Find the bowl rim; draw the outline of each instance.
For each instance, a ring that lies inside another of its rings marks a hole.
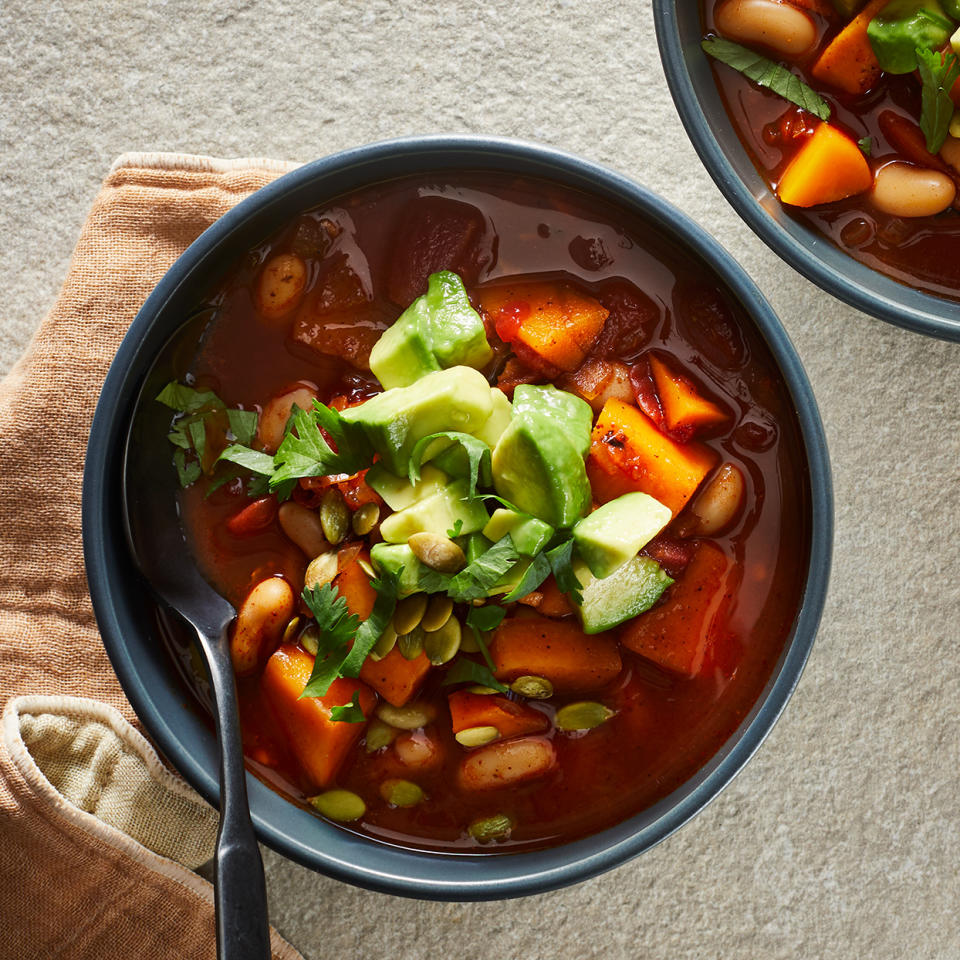
[[[682,123],[699,157],[717,186],[740,217],[782,259],[808,279],[838,299],[887,323],[935,338],[960,342],[960,303],[910,287],[854,259],[822,235],[799,223],[795,224],[795,232],[809,240],[804,244],[761,204],[721,146],[697,94],[686,56],[691,50],[682,37],[676,12],[677,0],[653,0],[653,14],[661,61],[669,88]],[[811,247],[834,253],[844,269],[833,269],[811,251]],[[751,170],[755,169],[737,135],[741,158]],[[757,173],[758,189],[770,192]],[[697,44],[695,55],[705,56]],[[734,136],[733,126],[723,112]]]
[[[318,182],[318,204],[337,194],[323,194],[323,180],[344,172],[367,173],[367,184],[397,176],[396,166],[412,162],[420,173],[442,169],[505,169],[555,180],[623,203],[692,254],[706,261],[742,306],[769,347],[794,404],[807,459],[810,502],[810,561],[798,614],[776,666],[751,711],[709,762],[662,801],[617,825],[577,841],[527,853],[492,855],[422,853],[362,839],[294,806],[249,774],[247,778],[254,825],[260,840],[287,857],[331,877],[385,893],[434,900],[492,900],[540,893],[587,879],[624,862],[660,842],[704,807],[739,771],[769,733],[798,682],[813,643],[825,603],[833,540],[833,493],[826,439],[812,389],[789,337],[758,288],[729,253],[696,223],[657,195],[619,173],[549,147],[507,138],[440,135],[394,139],[342,151],[292,170],[244,199],[208,228],[173,264],[136,315],[106,376],[91,428],[83,479],[83,546],[90,593],[106,651],[133,709],[163,753],[191,785],[215,807],[219,805],[215,738],[208,728],[190,727],[185,708],[166,690],[152,688],[126,637],[139,626],[124,603],[124,591],[112,589],[112,571],[125,561],[116,536],[118,505],[111,501],[111,485],[119,483],[118,439],[125,437],[131,408],[153,357],[143,355],[148,334],[176,293],[204,268],[214,250],[282,198]]]

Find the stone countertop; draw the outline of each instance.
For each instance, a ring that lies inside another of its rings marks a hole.
[[[115,155],[131,150],[309,159],[350,146],[404,134],[465,132],[523,137],[559,147],[629,174],[683,208],[734,253],[774,305],[807,367],[825,422],[834,468],[837,526],[832,585],[819,636],[799,689],[759,754],[711,806],[652,852],[598,879],[536,898],[493,904],[441,904],[394,899],[332,882],[265,850],[272,921],[308,957],[517,957],[692,958],[960,958],[960,807],[960,441],[960,347],[895,329],[835,301],[781,262],[743,224],[705,174],[678,120],[659,64],[649,4],[561,0],[419,3],[402,0],[332,0],[190,4],[6,0],[0,13],[0,373],[8,369],[55,298],[84,216]]]

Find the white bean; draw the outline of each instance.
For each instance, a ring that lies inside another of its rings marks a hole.
[[[940,158],[955,170],[960,172],[960,139],[951,135],[946,138],[942,147],[939,153]]]
[[[941,212],[951,205],[956,195],[956,185],[950,177],[942,172],[900,161],[894,161],[879,168],[875,174],[871,197],[874,206],[885,213],[904,218],[933,216]]]
[[[303,260],[297,254],[285,253],[273,257],[267,262],[258,279],[255,294],[255,303],[258,311],[263,318],[271,323],[283,318],[293,310],[302,300],[307,279],[307,269]]]
[[[740,509],[744,499],[745,483],[741,469],[730,463],[725,463],[695,499],[690,508],[697,520],[696,526],[692,532],[698,535],[711,536],[722,531],[732,523]]]
[[[793,5],[772,0],[725,0],[715,10],[715,24],[718,31],[724,36],[748,45],[761,44],[786,57],[800,57],[813,49],[817,40],[817,31],[813,20],[804,12]]]
[[[238,676],[245,676],[254,672],[262,660],[279,644],[285,628],[295,609],[295,599],[292,589],[286,581],[277,577],[272,577],[257,584],[250,592],[240,607],[231,640],[231,655],[235,671]]]
[[[525,737],[494,743],[476,750],[461,762],[459,773],[459,784],[462,789],[473,790],[484,790],[500,787],[545,775],[556,766],[556,754],[552,743],[545,738]]]
[[[302,410],[310,410],[314,401],[318,396],[317,389],[311,384],[302,382],[282,393],[270,399],[264,407],[259,420],[258,429],[259,440],[267,452],[274,453],[282,442],[287,422],[294,404]]]
[[[403,765],[412,770],[425,770],[437,766],[444,758],[439,746],[423,729],[401,734],[396,740],[393,747],[396,757]]]
[[[283,532],[312,560],[329,549],[329,544],[324,535],[320,518],[317,513],[293,501],[288,501],[279,506],[278,519]]]

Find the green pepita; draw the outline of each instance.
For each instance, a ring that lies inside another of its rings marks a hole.
[[[341,822],[348,822],[360,819],[366,813],[366,806],[362,798],[351,791],[340,789],[333,789],[311,798],[309,801],[314,808],[327,818]]]
[[[372,502],[364,504],[353,514],[352,521],[352,528],[355,534],[359,536],[364,536],[369,533],[379,520],[380,510],[378,504]]]
[[[448,597],[441,595],[435,595],[430,599],[420,624],[427,633],[438,630],[446,624],[451,617],[453,610],[453,601]]]
[[[472,629],[467,629],[462,631],[460,648],[463,653],[479,653],[480,649],[474,633]]]
[[[517,678],[510,686],[512,691],[529,699],[548,699],[554,694],[554,688],[552,684],[547,678],[531,675],[526,675]]]
[[[317,655],[319,643],[319,633],[315,624],[311,623],[299,636],[299,642],[304,649],[313,656]]]
[[[284,631],[281,642],[284,643],[290,643],[295,639],[300,626],[300,616],[294,616],[287,624]]]
[[[365,736],[365,748],[367,753],[371,754],[391,744],[399,734],[399,730],[374,716],[368,723]]]
[[[513,827],[513,821],[505,814],[497,814],[490,817],[479,819],[470,824],[468,830],[471,836],[480,843],[486,843],[491,841],[508,839]]]
[[[371,578],[376,578],[377,574],[372,565],[367,560],[362,557],[358,557],[357,562],[363,571]]]
[[[477,684],[464,688],[469,692],[478,695],[491,695],[499,693],[500,691],[487,686]]]
[[[350,529],[350,512],[347,506],[342,493],[338,487],[332,486],[327,488],[322,499],[320,509],[320,519],[324,535],[330,544],[335,545],[343,541]]]
[[[424,799],[425,795],[421,787],[412,781],[396,778],[392,778],[383,782],[380,786],[380,794],[387,803],[397,807],[411,807],[416,805]]]
[[[333,551],[325,551],[310,561],[305,572],[304,585],[307,590],[332,582],[338,573],[338,566],[337,553]]]
[[[409,661],[417,659],[424,651],[424,639],[425,635],[423,631],[420,627],[415,627],[411,632],[397,636],[397,647],[404,658]]]
[[[476,727],[467,728],[456,733],[455,738],[462,746],[469,747],[478,747],[491,743],[500,738],[500,731],[495,726],[478,726]]]
[[[433,665],[439,665],[449,662],[459,651],[461,644],[462,631],[459,621],[455,618],[451,617],[438,629],[424,633],[423,648],[428,658]]]
[[[416,593],[399,601],[396,606],[392,621],[393,626],[398,635],[408,634],[420,624],[426,610],[429,598],[426,594]]]
[[[387,656],[396,644],[397,640],[397,633],[389,623],[372,649],[371,648],[370,656],[374,661],[378,661]]]
[[[599,726],[614,716],[614,712],[602,704],[590,701],[581,701],[566,705],[558,710],[555,717],[555,724],[560,730],[570,731],[589,730]]]
[[[434,719],[435,711],[430,704],[414,702],[403,707],[397,707],[385,702],[381,702],[376,709],[376,716],[384,722],[396,728],[403,730],[415,730],[425,726]]]
[[[419,532],[409,537],[408,545],[416,557],[425,565],[440,572],[449,573],[456,573],[466,565],[466,558],[462,549],[451,539],[438,534],[427,532]]]

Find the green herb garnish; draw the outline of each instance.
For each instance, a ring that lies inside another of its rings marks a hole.
[[[507,594],[502,598],[504,602],[511,602],[519,599],[534,591],[545,581],[552,571],[551,565],[546,553],[542,551],[534,556],[518,584]]]
[[[918,68],[922,83],[921,101],[922,105],[920,125],[925,137],[927,150],[932,154],[938,154],[947,136],[954,109],[950,93],[960,74],[960,60],[951,52],[942,57],[940,53],[923,48],[917,48]]]
[[[332,721],[337,722],[358,723],[363,722],[367,719],[362,710],[359,704],[359,691],[355,691],[350,702],[340,706],[332,706],[330,713],[330,717]]]
[[[872,137],[867,136],[857,140],[858,146],[864,155],[868,158],[872,156]]]
[[[515,548],[511,536],[507,534],[451,579],[448,588],[448,595],[455,601],[469,601],[486,597],[488,593],[505,575],[519,559],[519,555]]]
[[[825,121],[829,119],[831,111],[827,102],[810,87],[783,66],[741,45],[719,37],[710,37],[702,41],[701,46],[707,54],[738,71],[751,80]]]
[[[446,439],[462,447],[468,459],[469,471],[469,497],[476,497],[478,483],[483,472],[483,481],[485,485],[491,484],[490,462],[491,452],[489,446],[478,438],[466,433],[454,431],[445,431],[436,433],[422,438],[416,443],[411,451],[408,474],[411,484],[416,484],[420,479],[423,461],[434,442]]]
[[[508,693],[508,688],[497,680],[489,668],[485,665],[460,656],[447,671],[442,682],[443,686],[461,683],[474,683],[491,688],[503,693]]]
[[[578,605],[582,605],[582,585],[573,568],[572,562],[573,540],[569,539],[545,553],[560,590],[570,595],[574,602]]]

